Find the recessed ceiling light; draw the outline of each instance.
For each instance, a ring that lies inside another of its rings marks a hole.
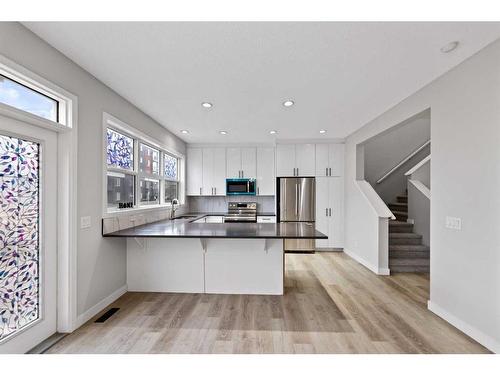
[[[290,107],[294,105],[295,104],[294,101],[290,100],[287,100],[283,102],[283,106],[288,107]]]
[[[268,132],[271,134],[275,134],[279,133],[275,130],[272,130]]]
[[[227,131],[223,130],[222,130],[218,132],[222,135],[226,135],[229,133]]]
[[[318,132],[321,134],[325,134],[327,131],[323,129],[322,129]]]
[[[443,46],[440,50],[443,53],[447,53],[451,52],[457,48],[459,44],[459,42],[457,41],[453,41]]]
[[[214,105],[212,103],[208,102],[202,102],[202,107],[206,108],[210,108]]]
[[[189,131],[187,130],[181,130],[180,132],[183,134],[189,134]]]

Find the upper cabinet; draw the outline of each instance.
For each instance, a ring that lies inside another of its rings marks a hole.
[[[258,147],[257,150],[257,195],[275,195],[275,175],[274,171],[275,159],[275,154],[274,147]]]
[[[256,178],[257,170],[256,147],[231,147],[226,150],[227,163],[226,172],[227,178]]]
[[[315,176],[315,144],[278,144],[276,148],[277,166],[277,177],[300,176],[306,177],[311,176]]]
[[[203,183],[203,148],[187,148],[186,165],[186,175],[187,179],[186,184],[186,195],[202,195]]]
[[[344,172],[344,144],[336,143],[334,144],[316,144],[315,150],[316,160],[316,168],[315,175],[318,177],[330,177],[343,176]]]
[[[202,195],[206,196],[217,195],[225,195],[226,152],[225,148],[187,148],[187,195]]]

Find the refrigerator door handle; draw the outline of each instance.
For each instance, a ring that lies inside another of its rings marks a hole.
[[[299,220],[299,190],[299,186],[297,183],[296,185],[296,220]]]
[[[329,208],[329,215],[331,218],[331,214],[332,212],[331,208]]]
[[[328,216],[328,208],[325,208],[325,212],[326,210],[325,215],[326,216]]]

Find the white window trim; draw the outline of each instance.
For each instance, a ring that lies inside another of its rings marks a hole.
[[[57,332],[71,332],[77,328],[77,238],[78,231],[77,220],[77,158],[78,136],[77,128],[78,112],[78,97],[0,54],[0,73],[33,89],[43,93],[59,101],[59,122],[55,122],[18,109],[0,102],[0,115],[1,115],[54,131],[58,133],[58,164],[57,168],[58,178],[58,210],[57,259],[58,263],[57,270],[58,277],[57,290]]]
[[[163,153],[169,154],[179,159],[179,170],[178,189],[180,206],[184,206],[186,201],[185,188],[185,155],[162,144],[153,138],[134,127],[122,121],[106,112],[103,112],[102,135],[102,150],[103,154],[102,173],[102,212],[103,218],[115,217],[135,213],[139,213],[167,208],[171,208],[171,203],[164,203],[164,183],[161,183],[166,180],[163,174]],[[108,170],[132,175],[136,176],[135,208],[108,210],[107,203],[107,174]],[[108,168],[107,163],[107,141],[106,132],[108,128],[115,130],[134,139],[134,170],[132,171],[112,167]],[[160,151],[159,169],[160,175],[155,175],[139,172],[139,144],[142,143]],[[141,177],[154,179],[160,181],[160,204],[140,205],[140,201],[139,180]]]

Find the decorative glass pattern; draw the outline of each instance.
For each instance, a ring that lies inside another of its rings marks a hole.
[[[14,333],[39,318],[39,148],[39,144],[21,139],[0,135],[0,340]]]
[[[41,117],[56,122],[58,121],[58,101],[32,89],[23,85],[0,74],[0,102]]]
[[[165,165],[164,172],[165,178],[175,180],[179,179],[178,178],[178,159],[174,157],[167,154],[164,154],[164,167]]]
[[[146,145],[141,143],[140,146],[140,153],[139,158],[140,156],[139,168],[140,172],[145,173],[157,175],[159,174],[159,151]]]
[[[133,170],[134,158],[134,152],[133,139],[108,128],[107,131],[107,165],[113,167],[120,168],[128,170]]]

